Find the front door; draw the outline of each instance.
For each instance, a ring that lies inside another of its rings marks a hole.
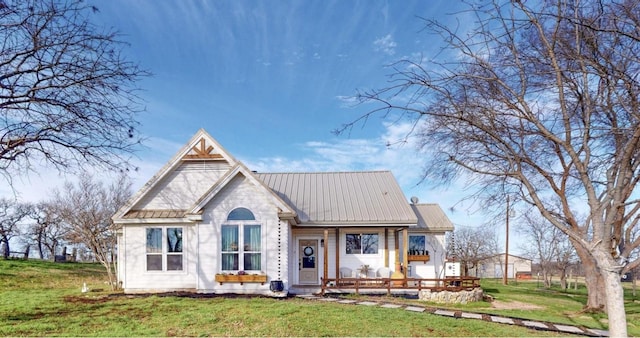
[[[317,248],[318,240],[299,240],[299,284],[318,284],[318,271]]]

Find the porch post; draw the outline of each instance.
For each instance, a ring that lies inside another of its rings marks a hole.
[[[340,255],[339,242],[340,242],[339,233],[339,229],[337,226],[335,229],[335,249],[336,247],[335,254],[335,277],[337,280],[340,276],[340,271],[339,273],[340,267],[340,258],[339,260]],[[324,244],[327,245],[327,243]]]
[[[383,255],[384,259],[384,267],[389,267],[389,251],[388,253],[389,247],[388,230],[389,229],[385,227],[384,232],[384,251]]]
[[[323,242],[324,240],[323,253],[324,257],[323,262],[323,280],[326,280],[328,277],[328,243],[329,245],[328,236],[328,232],[329,232],[328,228],[324,228],[324,237]]]
[[[395,266],[395,271],[399,272],[400,273],[401,262],[400,261],[400,249],[399,245],[400,241],[399,240],[400,231],[396,229],[394,237],[394,246],[395,244],[394,251],[395,255],[394,253],[395,258],[394,262]]]
[[[406,228],[402,230],[403,240],[403,246],[402,251],[403,249],[403,257],[404,275],[406,279],[408,276],[407,272],[408,270],[408,257],[407,253],[408,243],[408,229]]]

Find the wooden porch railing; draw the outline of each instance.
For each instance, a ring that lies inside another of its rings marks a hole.
[[[391,294],[391,290],[409,290],[454,291],[469,290],[480,287],[480,278],[467,276],[463,277],[455,277],[439,279],[419,278],[405,278],[401,279],[381,278],[321,278],[322,284],[322,295],[326,290],[353,289],[357,295],[360,290],[369,289],[386,289],[387,294]]]

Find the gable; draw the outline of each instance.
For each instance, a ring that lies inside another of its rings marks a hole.
[[[265,194],[264,190],[257,186],[249,179],[243,175],[235,175],[214,194],[203,202],[201,207],[194,208],[186,211],[193,214],[202,214],[203,222],[207,223],[211,221],[218,222],[222,220],[227,220],[230,212],[239,208],[243,208],[248,210],[255,215],[256,219],[262,221],[273,219],[278,216],[278,209],[270,195],[271,194]]]
[[[226,161],[204,162],[184,161],[171,172],[156,183],[134,206],[131,210],[143,210],[147,209],[160,210],[164,210],[187,209],[193,205],[199,197],[206,193],[212,184],[219,180],[231,167]]]
[[[255,188],[256,193],[264,195],[278,210],[279,218],[291,220],[295,225],[297,216],[294,210],[269,188],[241,163],[239,162],[229,170],[204,194],[197,201],[190,209],[187,213],[194,214],[201,214],[206,205],[208,204],[221,193],[224,192],[228,185],[237,180],[240,176]],[[238,198],[243,198],[243,196],[238,196]]]
[[[154,218],[172,218],[190,208],[197,200],[237,162],[234,158],[205,131],[201,128],[173,157],[170,161],[153,176],[113,217],[115,222],[121,222],[125,219]]]

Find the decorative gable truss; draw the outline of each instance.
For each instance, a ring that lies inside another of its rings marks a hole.
[[[209,143],[203,136],[198,142],[198,144],[194,145],[187,154],[183,156],[183,160],[225,160],[225,158],[222,154],[218,152],[214,146]]]

